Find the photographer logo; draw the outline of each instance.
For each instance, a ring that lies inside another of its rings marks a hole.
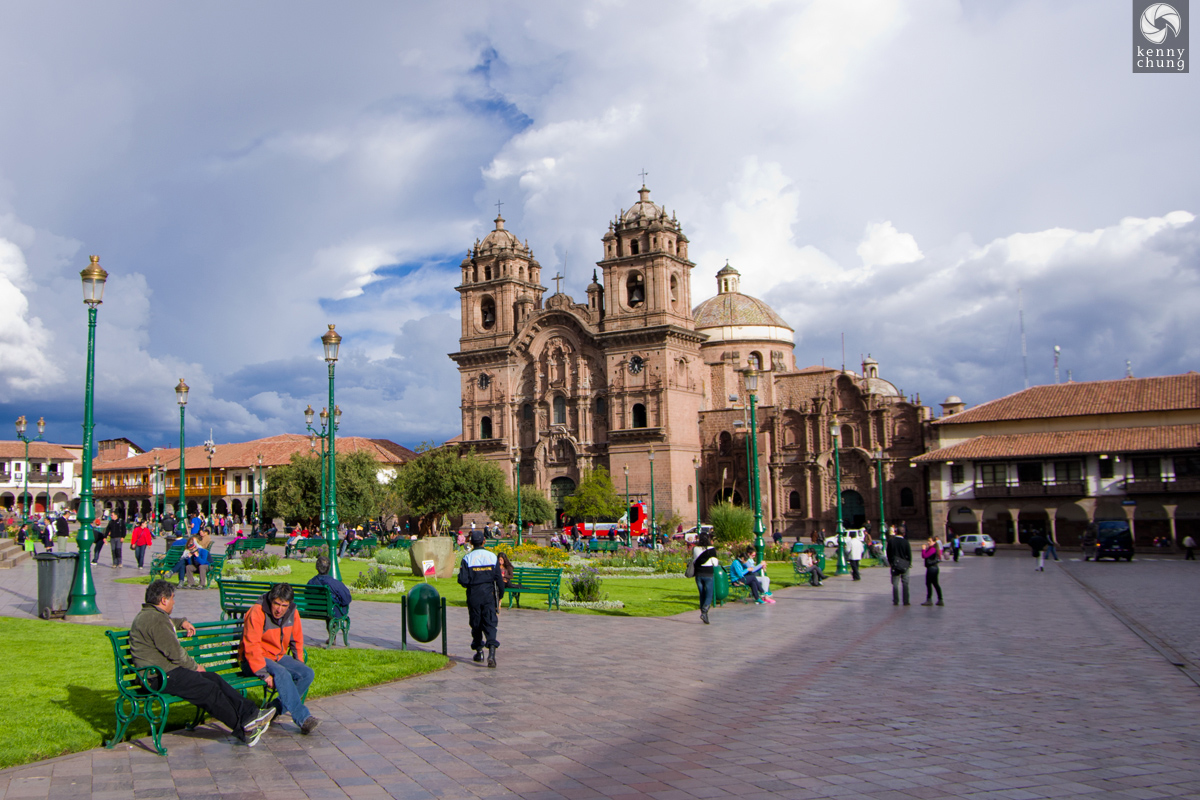
[[[1188,0],[1175,0],[1171,3],[1151,2],[1144,0],[1133,0],[1133,73],[1189,73],[1189,66],[1187,60],[1189,45],[1189,15]]]

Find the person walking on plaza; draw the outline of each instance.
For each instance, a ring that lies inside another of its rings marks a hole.
[[[1086,527],[1081,540],[1081,551],[1085,561],[1089,561],[1093,558],[1098,542],[1098,535],[1096,527],[1094,523],[1089,523]]]
[[[182,631],[188,636],[195,636],[195,628],[184,618],[170,618],[175,604],[175,588],[165,580],[157,579],[147,587],[142,608],[131,624],[129,632],[129,652],[135,668],[139,671],[143,684],[155,691],[162,690],[192,703],[224,724],[248,746],[253,747],[268,728],[271,719],[275,714],[275,708],[259,709],[218,674],[206,672],[181,646],[177,632]],[[165,683],[159,673],[149,667],[156,667],[165,673]]]
[[[64,513],[60,513],[55,520],[56,537],[65,539],[69,537],[69,526]]]
[[[465,588],[472,638],[471,649],[475,651],[473,659],[476,663],[484,662],[483,650],[485,643],[488,650],[487,665],[490,669],[497,667],[495,653],[499,645],[497,637],[498,603],[504,592],[504,578],[496,555],[484,548],[486,536],[482,530],[472,530],[470,540],[473,549],[463,557],[457,579],[459,584]]]
[[[899,605],[902,597],[904,606],[910,605],[909,592],[909,571],[911,567],[912,557],[911,548],[907,539],[903,536],[899,527],[894,527],[886,547],[888,561],[891,566],[891,572],[893,605]]]
[[[1048,558],[1052,557],[1056,561],[1060,560],[1057,554],[1055,538],[1053,531],[1049,532],[1050,533],[1043,534],[1046,541],[1045,549]]]
[[[107,536],[107,528],[101,529],[97,527],[95,530],[95,540],[93,550],[92,564],[97,564],[101,553],[102,553]]]
[[[311,734],[319,724],[319,719],[311,715],[303,701],[316,674],[304,662],[304,643],[300,616],[294,601],[294,591],[288,583],[276,583],[244,616],[243,634],[239,649],[244,674],[257,676],[278,693],[277,710],[290,715],[302,734]]]
[[[124,519],[118,516],[113,516],[109,521],[106,529],[105,534],[109,541],[113,568],[118,568],[122,566],[122,560],[124,541],[126,534],[126,529]]]
[[[152,534],[150,530],[144,522],[139,522],[133,529],[131,537],[131,548],[133,549],[139,570],[144,570],[144,558],[146,550],[152,543]]]
[[[698,535],[697,543],[693,548],[692,569],[699,595],[699,600],[701,619],[704,624],[709,624],[708,612],[715,600],[715,594],[714,571],[719,563],[716,549],[712,547],[711,535],[705,531]]]
[[[940,542],[932,535],[926,542],[921,552],[926,569],[925,578],[927,598],[922,605],[927,606],[933,605],[932,598],[934,590],[936,590],[938,607],[944,605],[942,592],[939,581],[939,563],[941,556]]]
[[[857,581],[861,579],[860,572],[860,562],[863,556],[865,547],[863,539],[859,536],[857,532],[850,532],[846,547],[846,557],[850,566],[853,580]]]
[[[1195,539],[1190,534],[1183,539],[1181,543],[1185,550],[1185,560],[1196,560],[1194,551],[1196,547]]]
[[[1039,531],[1035,531],[1029,542],[1033,557],[1037,558],[1037,564],[1034,571],[1044,571],[1044,565],[1045,549],[1047,545],[1047,538]]]

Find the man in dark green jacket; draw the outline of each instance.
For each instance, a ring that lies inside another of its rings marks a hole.
[[[218,674],[206,672],[203,666],[196,663],[180,644],[177,631],[182,630],[188,636],[195,635],[195,629],[186,619],[169,617],[175,606],[174,586],[160,578],[148,586],[142,608],[130,627],[130,656],[136,668],[158,667],[167,675],[163,686],[159,673],[152,671],[146,673],[148,688],[178,696],[199,707],[231,729],[238,738],[252,748],[268,728],[275,711],[274,706],[261,711],[243,696]]]

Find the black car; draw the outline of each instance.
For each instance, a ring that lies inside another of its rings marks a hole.
[[[1104,558],[1112,558],[1117,561],[1123,558],[1127,561],[1132,561],[1134,554],[1133,538],[1128,523],[1120,521],[1102,521],[1097,524],[1097,543],[1095,553],[1095,560],[1099,561]]]

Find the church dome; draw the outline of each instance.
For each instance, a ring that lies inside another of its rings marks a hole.
[[[505,220],[499,214],[494,221],[496,227],[478,244],[478,249],[481,254],[486,252],[506,249],[515,251],[522,254],[526,254],[527,249],[516,236],[504,228]]]
[[[794,342],[794,331],[779,314],[762,300],[738,292],[740,273],[728,263],[717,274],[719,294],[701,303],[692,311],[697,331],[708,333],[710,341],[763,340],[774,340]]]
[[[636,222],[640,220],[652,221],[662,219],[666,216],[664,210],[649,199],[650,190],[643,186],[639,191],[639,201],[621,215],[622,222]]]

